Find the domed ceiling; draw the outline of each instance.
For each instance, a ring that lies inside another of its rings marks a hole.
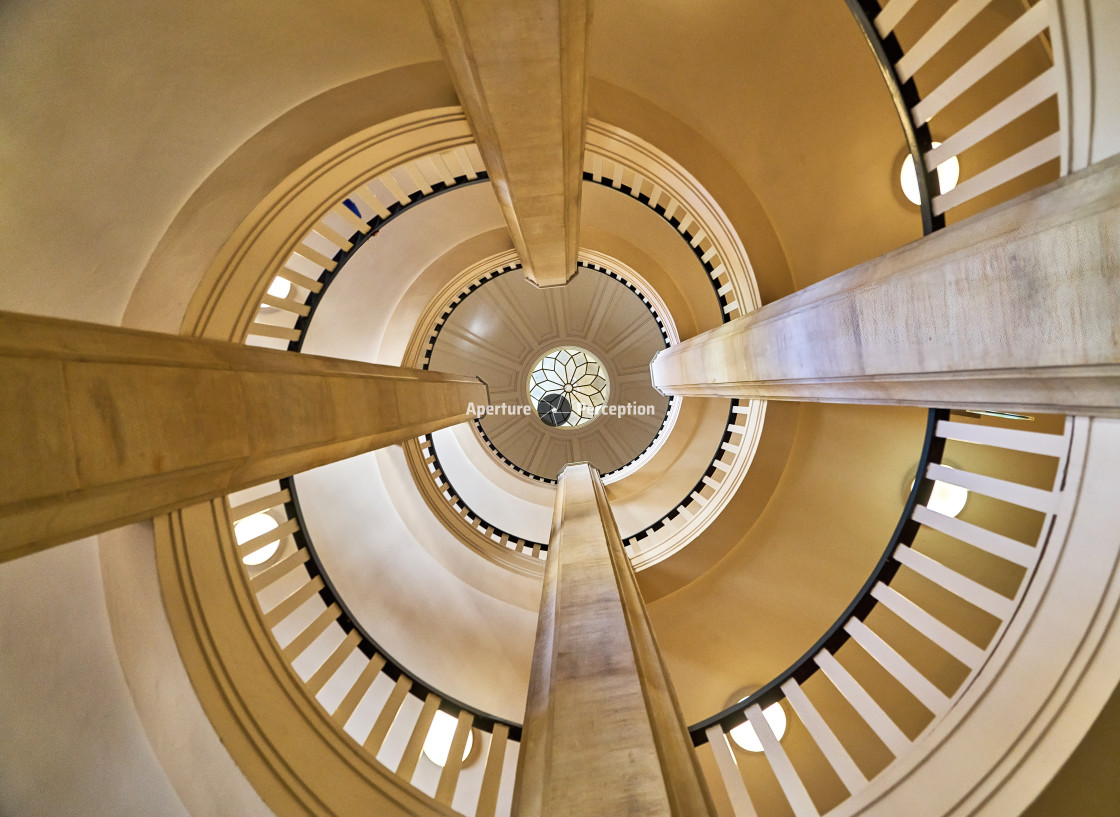
[[[550,479],[568,462],[589,461],[604,475],[627,464],[649,447],[665,419],[670,400],[652,388],[648,361],[668,344],[657,316],[632,286],[612,273],[585,267],[565,287],[542,289],[528,283],[518,271],[487,280],[458,305],[441,328],[431,355],[430,369],[476,375],[489,384],[490,410],[479,425],[500,456],[526,472]]]

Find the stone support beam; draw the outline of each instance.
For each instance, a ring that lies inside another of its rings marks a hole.
[[[650,366],[655,386],[667,394],[1047,412],[1120,417],[1120,157],[1114,157],[1053,184],[769,304],[752,313],[659,353]]]
[[[300,472],[470,419],[469,403],[486,404],[487,386],[474,378],[298,354],[64,320],[0,313],[0,487],[0,562],[266,481]]]
[[[587,50],[590,15],[589,0],[426,0],[429,18],[470,124],[528,279],[540,287],[563,286],[576,271],[588,85]]]
[[[667,673],[652,633],[634,573],[623,547],[599,474],[588,463],[568,464],[560,475],[547,563],[514,800],[515,817],[599,817],[605,815],[644,817],[701,817],[715,813]]]

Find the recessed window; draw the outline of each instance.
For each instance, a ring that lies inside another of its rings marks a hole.
[[[458,719],[439,709],[434,717],[423,746],[423,754],[436,765],[441,767],[446,764],[451,747],[458,724]],[[473,747],[473,730],[468,733],[462,756],[463,760],[467,759]]]
[[[752,752],[763,752],[763,746],[752,724],[748,721],[730,730],[730,737],[742,749]],[[776,739],[780,741],[784,735],[787,727],[787,718],[779,701],[763,709],[765,719]]]
[[[258,512],[235,523],[234,528],[235,539],[240,546],[279,527],[278,521],[266,512]],[[249,566],[255,566],[265,563],[275,555],[279,549],[280,541],[274,541],[264,546],[243,557],[243,563]]]
[[[903,163],[900,175],[900,182],[904,194],[909,201],[916,205],[921,203],[917,176],[913,155],[907,155]],[[937,167],[940,194],[947,193],[955,188],[959,180],[959,161],[956,157],[952,157]],[[932,142],[932,148],[940,147],[941,142]]]
[[[573,428],[586,424],[595,418],[606,405],[609,394],[609,384],[606,369],[598,358],[586,350],[576,347],[560,347],[549,352],[538,360],[530,374],[528,384],[528,398],[542,423],[555,428]]]

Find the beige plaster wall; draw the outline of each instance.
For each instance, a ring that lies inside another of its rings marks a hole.
[[[338,1],[310,4],[289,0],[266,5],[248,0],[220,4],[159,2],[138,6],[125,0],[86,2],[15,0],[0,8],[0,73],[7,78],[0,90],[0,107],[5,113],[0,145],[7,171],[0,197],[0,266],[6,299],[34,313],[118,323],[140,271],[162,235],[189,196],[228,155],[287,110],[326,89],[391,68],[439,58],[419,3]],[[43,287],[42,280],[63,274],[66,287]]]
[[[0,565],[0,716],[4,737],[0,744],[0,813],[16,817],[54,817],[71,814],[111,814],[123,817],[147,817],[152,814],[185,817],[189,813],[173,789],[149,743],[118,662],[103,595],[97,538],[88,538]]]

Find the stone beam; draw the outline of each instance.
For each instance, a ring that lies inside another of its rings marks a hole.
[[[476,140],[528,280],[541,287],[563,286],[576,271],[588,85],[587,50],[590,15],[589,0],[425,0],[429,18]]]
[[[650,366],[655,387],[668,394],[1060,413],[1120,417],[1120,155],[760,308],[755,312],[659,353]]]
[[[626,555],[598,473],[588,463],[568,464],[560,475],[548,555],[514,797],[514,817],[599,817],[603,815],[640,815],[644,817],[714,817],[715,811],[649,623],[633,570]]]
[[[64,320],[0,313],[0,459],[0,562],[273,479],[287,476],[473,418],[469,404],[485,405],[487,387],[475,378],[312,356]]]

